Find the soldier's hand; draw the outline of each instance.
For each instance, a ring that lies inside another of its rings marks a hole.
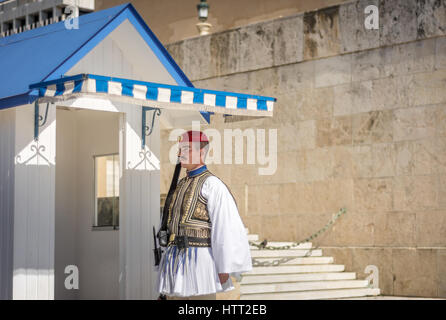
[[[222,285],[224,283],[228,280],[229,277],[229,274],[227,273],[219,273],[218,276],[219,274],[219,279]]]

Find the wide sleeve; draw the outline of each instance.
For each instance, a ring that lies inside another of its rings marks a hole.
[[[212,176],[206,179],[203,185],[202,194],[207,200],[207,206],[212,226],[211,233],[211,240],[212,252],[216,267],[218,273],[226,273],[233,274],[237,277],[241,273],[251,271],[252,265],[249,245],[246,230],[240,217],[237,206],[230,192],[224,183],[218,177]]]

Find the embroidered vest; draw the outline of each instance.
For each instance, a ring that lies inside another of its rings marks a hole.
[[[211,223],[207,207],[207,201],[203,196],[201,192],[203,184],[208,177],[214,175],[206,170],[194,176],[182,178],[179,182],[173,194],[172,201],[169,208],[168,222],[167,223],[170,235],[168,246],[175,244],[175,236],[188,236],[190,246],[205,247],[211,247]]]

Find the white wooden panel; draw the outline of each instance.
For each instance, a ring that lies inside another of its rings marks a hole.
[[[0,110],[0,148],[1,152],[0,161],[0,300],[12,298],[13,243],[13,226],[14,204],[14,179],[15,125],[15,109]]]
[[[135,78],[133,71],[133,67],[123,52],[121,47],[117,45],[115,41],[111,37],[107,37],[101,42],[82,59],[65,74],[68,75],[73,75],[82,73],[86,73],[133,79]]]
[[[79,265],[76,258],[77,233],[77,206],[78,202],[76,189],[77,181],[77,137],[78,135],[76,123],[76,112],[58,109],[56,113],[57,122],[56,135],[56,156],[57,160],[56,171],[56,190],[55,215],[55,299],[74,299],[78,298],[78,290],[66,290],[64,282],[67,276],[64,272],[67,265]]]
[[[123,167],[123,182],[121,186],[122,202],[120,202],[120,230],[121,234],[120,241],[120,247],[121,287],[121,299],[154,299],[158,296],[156,290],[157,274],[154,267],[152,226],[158,227],[160,202],[159,193],[160,176],[159,171],[159,159],[160,155],[159,144],[160,133],[159,128],[159,119],[157,118],[151,136],[147,137],[145,149],[141,149],[141,125],[142,107],[128,106],[121,120],[122,134],[120,145]]]
[[[54,299],[54,251],[55,177],[55,132],[56,128],[55,107],[50,105],[46,124],[40,128],[40,134],[38,142],[34,142],[34,105],[20,106],[16,111],[15,160],[15,185],[14,240],[14,254],[13,299]],[[45,111],[42,104],[41,113]]]

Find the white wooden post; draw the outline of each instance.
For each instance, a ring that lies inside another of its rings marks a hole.
[[[14,219],[13,274],[13,299],[54,299],[54,244],[55,228],[54,224],[55,218],[55,164],[56,142],[56,106],[50,105],[46,124],[40,128],[39,140],[34,142],[34,105],[27,105],[16,108],[15,135]],[[40,113],[44,117],[46,104],[41,104]]]
[[[14,165],[15,143],[15,109],[11,108],[4,110],[0,110],[0,202],[0,300],[7,300],[12,299],[12,281],[13,259],[13,232],[14,210]]]
[[[146,146],[143,150],[141,146],[142,114],[142,107],[129,106],[120,119],[120,161],[121,165],[120,202],[120,295],[121,299],[154,299],[158,296],[156,290],[157,274],[154,267],[152,226],[158,228],[160,212],[160,131],[159,116],[155,120],[155,126],[150,136],[146,138]],[[147,125],[151,123],[152,112],[147,112]]]

